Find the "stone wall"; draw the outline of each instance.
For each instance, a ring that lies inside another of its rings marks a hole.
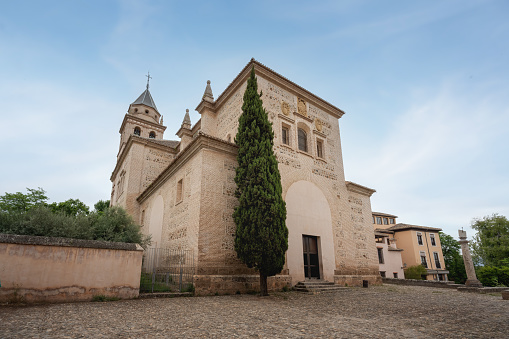
[[[101,295],[126,299],[138,297],[143,250],[138,244],[132,244],[70,239],[0,234],[0,302],[18,301],[35,302],[65,302],[83,300],[91,300],[94,295]]]
[[[382,283],[386,284],[409,285],[414,286],[439,287],[440,288],[456,288],[464,285],[455,284],[451,281],[434,281],[426,280],[404,279],[382,278]]]
[[[195,295],[228,294],[256,292],[260,291],[260,286],[259,275],[253,275],[198,275],[194,277],[195,291]],[[289,288],[292,286],[291,277],[287,275],[278,275],[267,278],[268,291],[281,291],[285,286]]]

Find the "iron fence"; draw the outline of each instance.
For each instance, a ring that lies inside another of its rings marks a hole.
[[[194,261],[194,254],[192,250],[173,250],[165,248],[150,248],[144,251],[140,284],[140,292],[148,293],[159,292],[191,292],[194,290],[193,283],[193,278],[195,270]]]

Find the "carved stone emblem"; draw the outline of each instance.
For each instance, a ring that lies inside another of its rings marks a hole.
[[[299,98],[298,101],[298,113],[306,117],[308,116],[307,113],[306,103],[303,99]]]
[[[322,130],[323,123],[322,122],[320,119],[316,119],[315,122],[315,126],[317,131],[321,132]]]
[[[281,102],[281,107],[282,113],[286,116],[288,116],[290,112],[290,107],[288,103],[284,101]]]

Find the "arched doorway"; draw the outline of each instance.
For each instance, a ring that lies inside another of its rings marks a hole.
[[[311,278],[318,278],[330,281],[334,281],[335,258],[334,253],[332,223],[330,208],[327,199],[321,190],[313,183],[306,181],[298,181],[291,185],[286,194],[287,217],[286,222],[289,232],[289,246],[287,254],[288,269],[294,283]]]

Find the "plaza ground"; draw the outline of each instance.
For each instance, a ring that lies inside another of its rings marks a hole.
[[[90,302],[29,306],[0,306],[0,338],[229,338],[233,337],[250,338],[419,338],[437,337],[458,338],[507,338],[509,334],[509,301],[502,299],[500,294],[461,293],[455,290],[412,286],[382,285],[365,288],[347,288],[339,291],[317,294],[293,292],[279,292],[263,298],[255,295],[242,295],[145,299],[109,302]]]

